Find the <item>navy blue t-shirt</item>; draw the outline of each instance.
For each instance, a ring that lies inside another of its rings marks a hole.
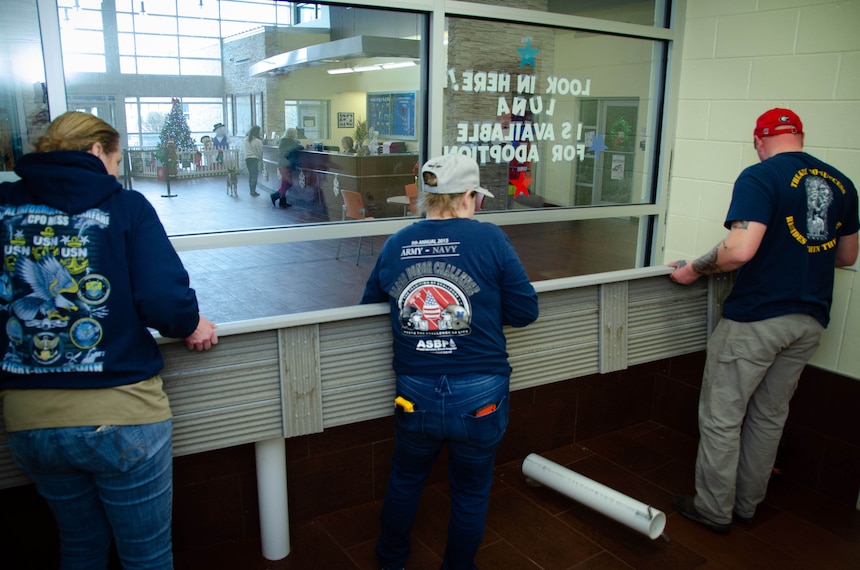
[[[735,321],[752,322],[789,314],[809,314],[827,327],[832,299],[836,247],[840,237],[858,233],[858,193],[852,181],[835,168],[804,152],[788,152],[778,154],[743,171],[735,183],[732,198],[725,224],[728,229],[733,221],[755,221],[766,225],[767,229],[757,252],[751,260],[739,269],[737,279],[723,307],[723,316]]]
[[[464,218],[441,220],[422,220],[402,229],[387,240],[366,285],[361,303],[390,302],[393,332],[394,372],[401,375],[456,374],[481,373],[510,375],[511,369],[508,363],[503,325],[522,327],[534,321],[538,315],[537,295],[506,235],[495,225]]]

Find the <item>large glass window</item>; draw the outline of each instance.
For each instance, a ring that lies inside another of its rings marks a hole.
[[[3,15],[0,19],[0,181],[17,179],[13,172],[18,160],[24,153],[29,152],[33,143],[43,133],[49,122],[48,99],[44,63],[41,51],[37,5],[29,0],[16,0],[4,4]]]
[[[171,97],[135,97],[125,97],[126,126],[128,130],[128,147],[153,147],[158,144],[160,134],[165,125],[165,121],[173,106]],[[187,97],[181,100],[182,113],[190,132],[190,136],[197,141],[206,136],[212,136],[212,126],[223,119],[223,100],[219,98]]]
[[[318,142],[322,139],[328,139],[330,135],[329,125],[330,109],[330,100],[285,100],[284,105],[285,122],[284,129],[294,127],[298,129],[300,138]]]
[[[445,151],[473,156],[482,166],[482,179],[498,194],[494,200],[485,201],[484,210],[510,210],[520,208],[585,206],[649,203],[653,198],[657,120],[661,106],[663,51],[662,42],[571,30],[450,18],[447,22],[447,84],[445,88]]]
[[[287,5],[263,0],[154,0],[116,0],[108,4],[99,0],[58,0],[66,71],[105,73],[113,50],[105,51],[106,42],[116,42],[121,73],[161,75],[221,75],[220,39],[264,26],[291,25],[291,14]],[[104,30],[111,32],[116,27],[116,39],[104,37]]]
[[[67,108],[87,110],[113,123],[122,134],[128,150],[123,182],[152,201],[188,268],[206,314],[230,308],[229,319],[354,304],[385,237],[413,221],[418,213],[413,194],[419,165],[431,155],[452,151],[473,156],[481,166],[482,181],[495,195],[477,216],[504,228],[534,281],[648,265],[655,231],[662,226],[660,150],[667,56],[674,33],[666,28],[669,3],[665,0],[450,0],[392,9],[386,0],[354,0],[351,5],[261,0],[57,0],[56,36],[62,46],[65,81],[46,82],[65,90]],[[262,127],[264,155],[255,195],[250,194],[243,139],[253,124]],[[286,158],[281,143],[288,127],[297,127],[302,150]],[[273,302],[271,293],[281,287],[306,295],[305,301]],[[211,140],[223,133],[228,149],[214,148]],[[361,207],[347,208],[347,196],[357,195]],[[159,148],[166,138],[174,139],[174,148]],[[278,207],[279,189],[285,196],[285,207]]]

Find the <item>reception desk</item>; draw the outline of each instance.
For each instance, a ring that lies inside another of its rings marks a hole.
[[[388,154],[363,156],[306,150],[298,151],[298,168],[294,173],[291,187],[287,191],[287,201],[296,206],[306,207],[318,213],[322,221],[337,221],[342,219],[343,200],[339,190],[357,190],[363,199],[367,216],[378,218],[403,216],[403,207],[395,204],[389,204],[385,201],[392,196],[404,196],[406,184],[414,183],[418,159],[417,153]],[[268,180],[260,179],[260,185],[271,192],[278,189],[280,183],[277,173],[278,149],[274,146],[264,146],[264,162],[269,173]]]

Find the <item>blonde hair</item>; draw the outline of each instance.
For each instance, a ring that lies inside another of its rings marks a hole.
[[[420,209],[422,213],[431,213],[435,215],[440,215],[449,214],[456,217],[457,213],[457,203],[465,193],[447,194],[432,193],[427,191],[426,187],[436,187],[436,176],[432,173],[426,171],[423,175],[423,180],[425,189]]]
[[[119,150],[119,134],[111,125],[91,114],[75,111],[62,114],[51,122],[46,131],[35,143],[35,152],[48,152],[66,150],[76,150],[87,151],[91,149],[95,143],[99,143],[107,154]]]

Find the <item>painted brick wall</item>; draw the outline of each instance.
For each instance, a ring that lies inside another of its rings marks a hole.
[[[855,29],[860,19],[860,0],[763,0],[756,2],[740,0],[688,0],[684,28],[677,125],[666,235],[665,260],[698,257],[708,251],[726,235],[722,224],[730,199],[733,182],[743,168],[758,161],[752,145],[752,131],[756,117],[769,108],[781,106],[796,110],[804,122],[806,151],[838,167],[857,184],[860,180],[860,139],[856,135],[860,113],[860,38]],[[831,324],[812,363],[817,366],[860,379],[860,352],[855,348],[860,342],[860,299],[849,294],[860,282],[855,271],[838,270]]]

